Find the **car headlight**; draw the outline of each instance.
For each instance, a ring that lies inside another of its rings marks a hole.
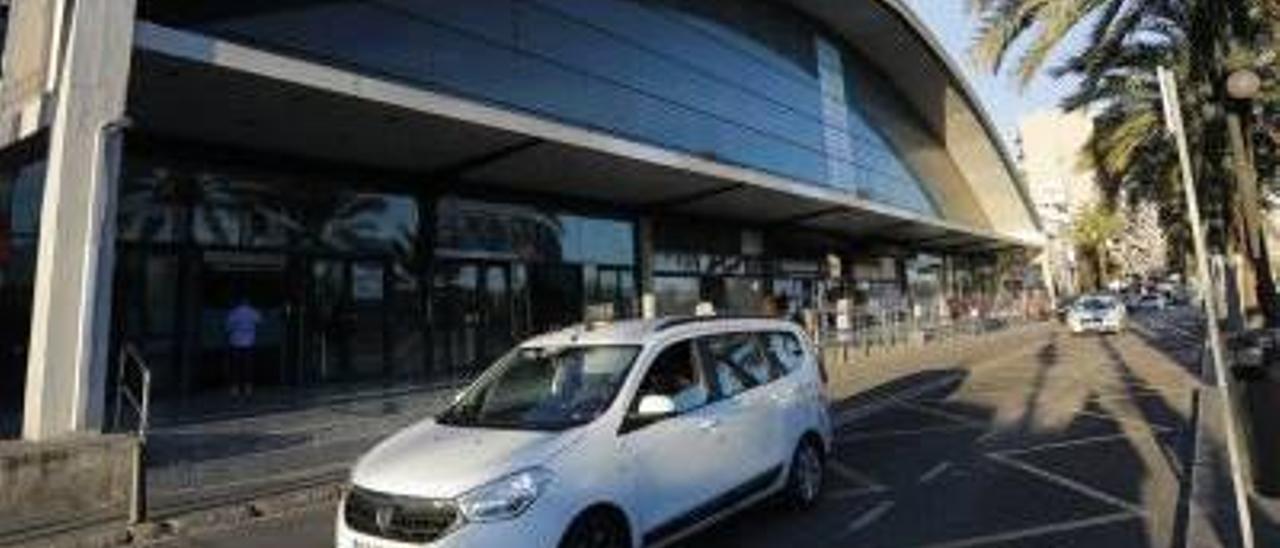
[[[502,478],[472,490],[458,497],[457,504],[460,511],[467,520],[474,522],[487,522],[508,520],[519,516],[535,502],[552,479],[552,474],[543,468],[530,468]]]

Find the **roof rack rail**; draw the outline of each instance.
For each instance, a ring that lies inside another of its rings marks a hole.
[[[742,314],[735,315],[684,316],[673,316],[660,321],[653,329],[654,332],[659,332],[683,325],[722,320],[778,320],[779,318],[772,316],[762,314],[758,315]]]

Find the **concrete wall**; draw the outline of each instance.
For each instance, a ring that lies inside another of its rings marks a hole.
[[[48,442],[0,442],[0,535],[30,530],[55,523],[64,523],[70,520],[90,520],[96,517],[117,516],[126,514],[131,481],[131,456],[133,438],[119,435],[95,435]]]
[[[856,75],[855,85],[857,98],[855,102],[862,106],[868,118],[897,150],[905,162],[923,181],[944,219],[969,226],[992,230],[993,224],[987,216],[972,189],[944,147],[925,127],[917,115],[890,98],[894,92],[879,79]]]

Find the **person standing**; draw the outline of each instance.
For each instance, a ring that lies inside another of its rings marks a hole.
[[[231,396],[250,395],[252,391],[254,352],[257,340],[258,325],[263,321],[261,314],[250,302],[247,298],[240,298],[235,306],[227,312],[224,324],[228,347],[228,376],[230,383]]]

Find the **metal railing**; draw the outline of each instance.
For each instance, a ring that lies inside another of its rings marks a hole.
[[[152,373],[136,347],[130,343],[126,343],[121,348],[118,359],[116,395],[113,426],[115,431],[125,431],[123,424],[126,406],[133,411],[136,422],[132,432],[137,441],[133,445],[129,524],[143,523],[147,518],[147,502],[145,469],[146,451],[146,440],[149,424]]]
[[[825,329],[817,338],[825,352],[832,352],[841,361],[848,361],[860,356],[866,356],[875,351],[924,345],[996,331],[1033,320],[1028,315],[1014,313],[1002,313],[954,318],[916,318],[904,312],[895,313],[889,312],[874,316],[863,315],[850,321],[850,329],[841,332],[834,329]]]

